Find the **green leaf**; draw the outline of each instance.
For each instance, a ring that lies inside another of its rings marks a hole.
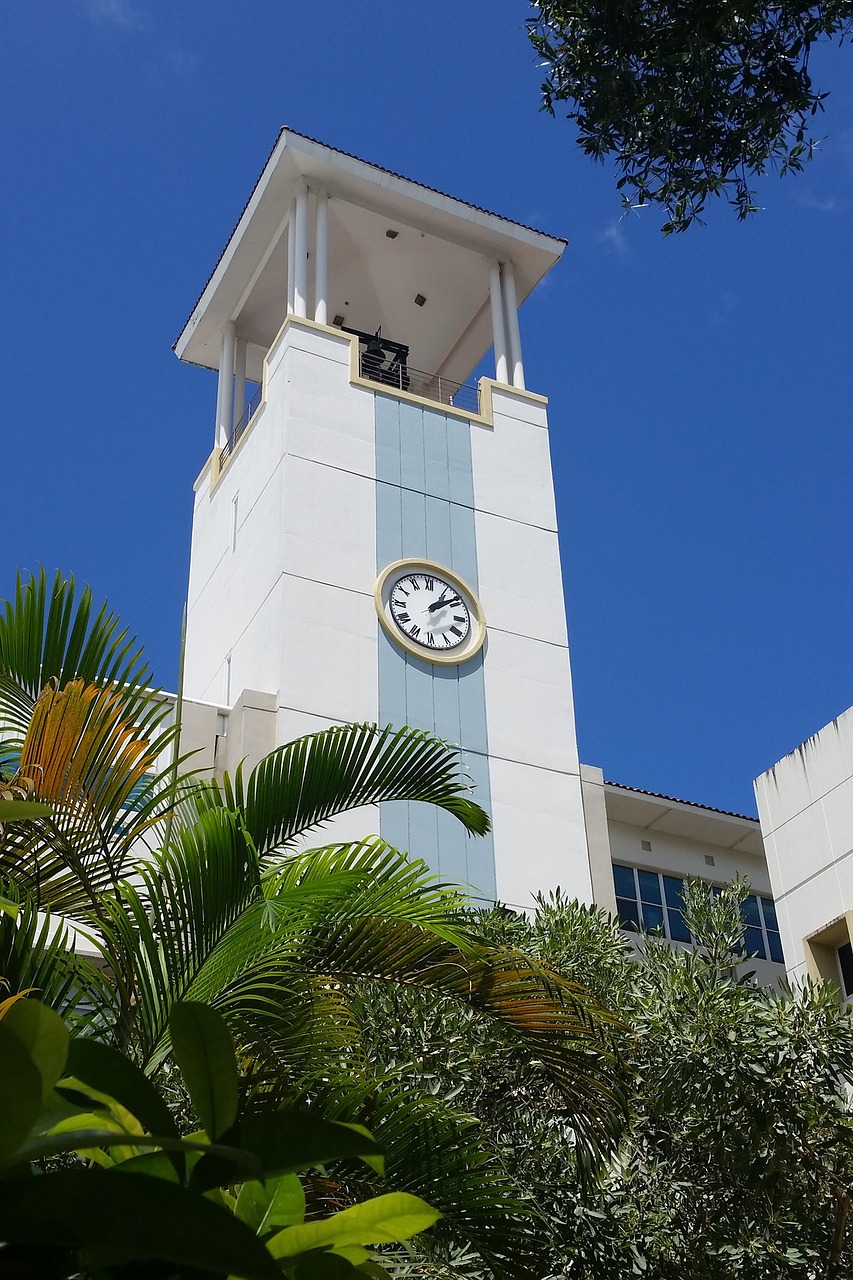
[[[209,1006],[193,1002],[177,1002],[170,1011],[169,1024],[174,1055],[198,1116],[211,1141],[215,1141],[235,1122],[238,1105],[238,1071],[232,1038],[221,1015]]]
[[[331,1160],[352,1157],[376,1156],[379,1152],[374,1141],[346,1125],[327,1121],[308,1112],[284,1111],[246,1116],[220,1136],[220,1146],[229,1146],[252,1156],[259,1162],[261,1177],[297,1172],[324,1164]],[[193,1171],[190,1184],[204,1191],[236,1181],[234,1163],[214,1152],[203,1157]]]
[[[236,1214],[260,1235],[275,1227],[283,1227],[302,1222],[305,1212],[305,1194],[301,1183],[296,1174],[287,1174],[271,1179],[264,1183],[252,1180],[244,1183],[238,1195],[235,1210]]]
[[[71,1040],[67,1064],[67,1073],[94,1090],[113,1099],[128,1111],[151,1133],[180,1136],[171,1112],[154,1085],[136,1065],[117,1050],[90,1037],[79,1037]]]
[[[5,1182],[0,1200],[0,1238],[9,1243],[34,1244],[75,1249],[97,1249],[101,1265],[111,1255],[120,1260],[159,1259],[169,1263],[243,1277],[247,1280],[281,1280],[280,1273],[265,1249],[248,1227],[227,1211],[207,1200],[159,1178],[125,1177],[95,1169],[51,1172],[36,1179]]]
[[[0,1026],[0,1165],[9,1163],[29,1134],[37,1117],[42,1097],[42,1076],[21,1040],[5,1027],[5,1018]]]
[[[352,1280],[357,1274],[356,1269],[351,1262],[340,1256],[328,1252],[312,1253],[299,1260],[295,1268],[295,1280]]]
[[[40,1075],[42,1084],[41,1101],[47,1100],[64,1070],[68,1051],[69,1033],[61,1017],[51,1009],[37,1000],[24,999],[18,1001],[8,1010],[3,1021],[4,1027],[19,1039],[29,1054]]]
[[[11,822],[50,816],[52,811],[49,805],[35,801],[0,799],[0,823]]]
[[[115,1166],[116,1172],[138,1174],[158,1178],[177,1184],[180,1180],[173,1160],[168,1153],[161,1151],[148,1151],[122,1161]]]
[[[384,1155],[362,1155],[362,1160],[381,1177],[385,1178],[385,1160]],[[365,1136],[371,1138],[370,1131],[364,1126],[351,1122],[338,1121],[343,1123],[357,1133]]]
[[[406,1193],[397,1192],[380,1196],[342,1211],[328,1218],[286,1228],[268,1240],[267,1246],[272,1256],[278,1258],[291,1257],[312,1249],[354,1245],[370,1245],[402,1242],[433,1225],[442,1215],[421,1199]]]

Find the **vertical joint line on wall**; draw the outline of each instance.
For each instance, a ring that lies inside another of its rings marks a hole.
[[[239,490],[232,499],[231,526],[231,549],[232,553],[236,550],[238,523],[238,510]]]

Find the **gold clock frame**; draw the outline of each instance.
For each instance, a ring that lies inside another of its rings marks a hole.
[[[482,606],[477,595],[467,582],[451,569],[436,562],[420,558],[406,558],[392,562],[386,566],[378,576],[374,587],[374,603],[379,621],[387,635],[398,645],[412,655],[426,661],[441,665],[461,665],[475,656],[482,649],[486,634],[486,623]],[[387,615],[386,606],[390,591],[386,592],[388,581],[395,576],[402,576],[412,572],[423,572],[440,577],[453,587],[463,596],[471,616],[471,640],[461,651],[433,651],[414,642],[401,631]]]

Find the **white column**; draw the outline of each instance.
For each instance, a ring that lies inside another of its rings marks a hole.
[[[294,315],[307,318],[308,268],[308,190],[303,186],[299,191],[296,198],[294,243],[295,247],[294,296]]]
[[[295,251],[296,202],[294,201],[291,206],[286,233],[288,254],[287,263],[287,315],[294,315],[295,288],[295,264],[296,260]]]
[[[493,261],[490,268],[490,293],[493,340],[495,359],[495,377],[497,382],[508,384],[508,366],[501,283],[501,263]]]
[[[328,267],[328,196],[322,191],[317,194],[315,237],[315,310],[314,318],[317,323],[327,324]]]
[[[235,359],[234,394],[233,422],[235,429],[245,413],[245,389],[246,375],[247,343],[246,338],[236,338]]]
[[[509,347],[509,352],[513,386],[520,389],[525,389],[524,373],[521,350],[521,343],[518,316],[518,309],[514,270],[512,262],[507,262],[503,265],[502,274],[504,301]]]
[[[222,333],[217,396],[217,411],[216,440],[218,448],[223,448],[230,438],[233,428],[233,403],[236,333],[236,327],[234,321],[228,321]]]

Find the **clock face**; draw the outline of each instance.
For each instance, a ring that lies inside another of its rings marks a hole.
[[[471,616],[469,608],[460,591],[443,577],[425,572],[408,572],[395,578],[389,597],[389,609],[391,618],[403,634],[426,649],[444,651],[455,648],[464,642],[471,629]]]
[[[481,608],[475,594],[456,574],[441,566],[418,560],[403,560],[388,566],[378,577],[374,594],[379,619],[387,633],[405,649],[432,662],[458,664],[473,656],[481,647],[486,634]]]

